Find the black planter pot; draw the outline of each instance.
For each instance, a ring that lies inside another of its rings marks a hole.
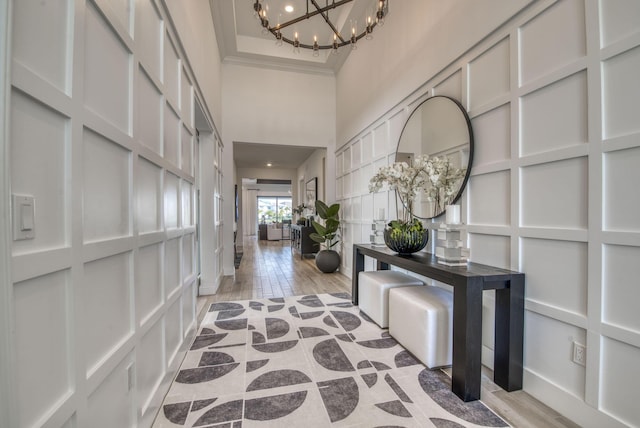
[[[332,250],[320,250],[317,254],[315,259],[317,268],[324,273],[330,273],[335,272],[339,268],[340,264],[340,256],[336,251]]]

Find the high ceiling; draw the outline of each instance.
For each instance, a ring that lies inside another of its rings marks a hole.
[[[330,50],[320,50],[317,57],[313,57],[313,50],[301,49],[299,53],[294,53],[292,45],[285,43],[277,47],[275,37],[270,33],[263,33],[260,21],[254,13],[254,0],[209,0],[210,4],[219,48],[223,62],[247,63],[262,67],[290,68],[295,70],[334,74],[344,62],[352,49],[348,46],[341,47],[336,55]],[[318,148],[314,147],[288,146],[234,142],[234,160],[238,168],[267,168],[266,163],[272,163],[271,168],[296,169]],[[354,25],[358,33],[363,31],[368,16],[374,17],[378,0],[351,0],[328,12],[330,20],[345,39],[349,37]],[[287,22],[306,13],[308,7],[310,13],[317,10],[313,2],[323,8],[338,0],[259,0],[265,10],[271,26]],[[313,45],[313,37],[317,36],[318,44],[332,44],[334,33],[319,14],[282,30],[283,37],[294,39],[294,32],[298,32],[300,43]],[[292,6],[294,10],[290,13],[285,11],[285,6]],[[365,39],[357,43],[367,43]]]
[[[253,63],[264,66],[284,66],[321,72],[333,73],[339,69],[351,51],[349,46],[340,47],[338,54],[332,54],[330,49],[320,50],[317,57],[313,57],[313,50],[301,48],[299,53],[294,53],[292,45],[285,43],[277,47],[275,37],[270,33],[264,32],[259,19],[254,12],[254,0],[210,0],[217,40],[223,61]],[[330,20],[343,38],[348,41],[354,26],[358,34],[363,31],[369,16],[375,18],[377,0],[353,0],[327,12]],[[306,13],[317,11],[315,4],[321,9],[338,1],[334,0],[259,0],[265,10],[271,27],[288,22]],[[282,36],[294,40],[294,32],[298,32],[300,43],[312,45],[316,35],[319,45],[329,45],[333,43],[333,32],[321,15],[317,15],[282,29]],[[293,6],[293,13],[285,12],[285,6]],[[365,39],[357,43],[366,43]]]
[[[310,147],[251,143],[233,142],[233,148],[234,158],[237,168],[263,168],[286,169],[297,169],[318,147]],[[271,167],[266,165],[271,162]]]

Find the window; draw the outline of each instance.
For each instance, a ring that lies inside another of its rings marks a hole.
[[[291,221],[292,217],[292,197],[258,197],[258,201],[257,205],[258,209],[258,219],[260,223],[273,223],[287,221]]]

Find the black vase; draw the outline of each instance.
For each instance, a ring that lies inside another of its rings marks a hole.
[[[340,265],[340,256],[336,251],[332,250],[322,250],[317,253],[315,260],[317,268],[324,273],[332,273],[336,271]]]
[[[384,236],[385,244],[392,250],[401,255],[409,255],[421,250],[425,247],[428,241],[428,230],[416,231],[403,231],[398,229],[388,228],[390,227],[384,229]]]

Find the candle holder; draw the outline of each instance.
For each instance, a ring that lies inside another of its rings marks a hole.
[[[466,266],[469,256],[469,248],[464,247],[461,235],[465,228],[464,224],[452,224],[442,223],[437,230],[437,235],[435,253],[438,263],[449,266]]]
[[[384,234],[384,230],[386,225],[386,220],[374,220],[372,224],[372,232],[370,236],[370,244],[373,246],[385,246]]]

